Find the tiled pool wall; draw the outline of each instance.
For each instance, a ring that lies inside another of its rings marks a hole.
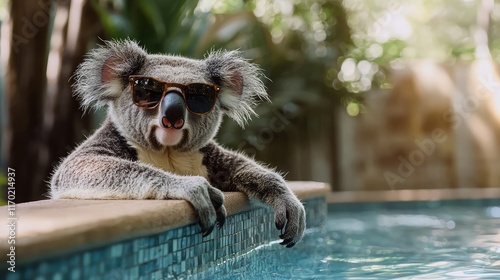
[[[274,224],[274,214],[271,208],[263,206],[256,206],[249,210],[227,217],[226,222],[221,229],[215,229],[209,236],[202,238],[198,224],[192,224],[163,232],[107,245],[101,247],[73,253],[49,259],[32,262],[16,268],[16,273],[7,273],[7,280],[50,280],[83,279],[87,280],[98,279],[120,280],[153,279],[176,279],[180,278],[201,279],[209,278],[215,271],[214,267],[225,264],[227,260],[250,251],[260,245],[268,243],[278,238],[279,233]],[[324,196],[303,200],[307,215],[307,228],[322,226],[327,214],[327,206]]]

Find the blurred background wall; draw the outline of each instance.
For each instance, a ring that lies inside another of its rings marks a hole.
[[[242,151],[286,173],[287,180],[313,180],[330,182],[335,190],[363,190],[428,188],[500,187],[500,83],[496,61],[500,59],[500,4],[492,0],[445,0],[441,1],[309,0],[227,0],[173,1],[151,0],[0,0],[0,59],[1,183],[8,167],[16,169],[18,202],[45,198],[50,173],[56,164],[97,127],[106,113],[101,111],[83,114],[76,99],[71,96],[72,74],[88,50],[107,39],[133,38],[152,53],[171,53],[200,58],[210,49],[241,49],[245,56],[261,66],[269,79],[265,81],[273,102],[259,105],[258,116],[243,129],[227,118],[217,137],[225,146]]]

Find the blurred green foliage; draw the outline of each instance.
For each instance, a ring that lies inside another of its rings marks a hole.
[[[6,205],[6,201],[5,196],[6,192],[3,188],[2,191],[0,193],[0,206]],[[8,181],[6,177],[3,173],[0,173],[0,186],[5,187],[3,186],[7,186],[7,183]]]
[[[423,59],[444,62],[470,61],[475,59],[475,44],[474,37],[477,26],[477,13],[481,4],[481,0],[406,1],[398,0],[378,1],[374,0],[347,0],[343,2],[347,13],[348,23],[352,33],[352,44],[340,60],[341,68],[346,67],[347,73],[339,75],[338,87],[345,87],[348,91],[358,93],[365,92],[373,87],[384,87],[391,86],[387,83],[384,68],[393,62]],[[496,60],[500,59],[500,40],[496,39],[500,37],[500,30],[497,23],[500,18],[500,5],[495,4],[491,16],[491,20],[489,28],[490,50]]]
[[[125,0],[94,0],[108,35],[113,38],[135,38],[151,52],[175,53],[199,58],[212,48],[241,49],[247,57],[260,65],[269,79],[266,81],[273,103],[260,106],[258,110],[260,118],[251,122],[247,128],[247,133],[254,134],[262,127],[268,124],[275,111],[290,110],[290,114],[300,118],[332,113],[332,108],[339,104],[346,108],[348,113],[355,117],[360,111],[358,104],[364,93],[375,87],[389,87],[385,69],[390,63],[400,60],[429,59],[436,61],[474,60],[475,41],[473,35],[476,23],[476,13],[481,1],[477,0],[412,1],[392,0],[385,1],[367,0],[290,0],[284,1],[262,0],[228,0],[172,1],[150,0],[141,1]],[[223,142],[235,145],[243,140],[244,134],[235,134],[236,123],[226,121],[219,136]],[[500,29],[494,24],[500,17],[500,7],[496,4],[491,16],[493,21],[490,30],[490,38],[500,38]],[[494,39],[490,42],[494,58],[500,58],[500,40]],[[292,124],[286,130],[295,129]]]
[[[353,31],[353,51],[366,54],[366,58],[372,59],[380,64],[388,63],[396,58],[413,59],[430,59],[436,61],[447,61],[452,59],[473,60],[474,42],[473,34],[476,23],[476,14],[481,1],[474,0],[412,1],[391,0],[387,1],[363,0],[348,0],[343,2],[349,15],[349,25]],[[374,56],[368,49],[374,44],[379,44],[383,51]]]
[[[93,1],[93,5],[97,10],[109,38],[131,38],[139,42],[151,52],[179,53],[185,55],[191,55],[196,54],[196,49],[203,34],[209,26],[207,16],[202,15],[194,17],[193,12],[197,5],[197,1],[164,1],[150,0],[140,1],[126,0],[121,1],[106,1],[105,5],[97,1]]]

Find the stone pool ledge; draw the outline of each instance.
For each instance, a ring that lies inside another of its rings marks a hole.
[[[228,214],[228,219],[222,230],[216,230],[208,237],[202,239],[194,210],[187,201],[179,200],[48,200],[17,204],[15,208],[17,220],[16,247],[16,266],[31,265],[31,270],[37,271],[38,262],[63,256],[60,262],[75,255],[81,255],[74,263],[78,273],[71,272],[75,279],[84,279],[98,275],[96,271],[108,270],[114,267],[108,265],[106,269],[101,268],[108,264],[102,264],[100,268],[89,269],[93,272],[85,274],[86,269],[77,268],[87,265],[85,252],[97,248],[109,252],[122,250],[120,244],[127,241],[134,247],[130,253],[138,253],[134,239],[141,238],[143,245],[145,236],[153,236],[153,244],[161,245],[162,235],[165,242],[170,237],[179,239],[188,236],[193,242],[185,241],[193,245],[206,243],[207,239],[223,252],[211,258],[212,262],[237,252],[227,244],[218,245],[217,238],[225,236],[233,237],[245,231],[237,228],[252,227],[259,235],[266,236],[255,240],[255,245],[270,241],[268,235],[277,238],[278,232],[275,228],[272,233],[269,225],[274,224],[271,209],[249,200],[244,194],[237,192],[225,193],[225,204]],[[311,226],[317,225],[326,213],[322,213],[326,207],[325,196],[330,190],[328,184],[313,182],[289,182],[289,186],[300,199],[304,202],[309,215],[316,216],[315,221],[310,222]],[[153,275],[138,270],[143,263],[136,255],[136,263],[124,264],[120,262],[120,271],[127,274],[131,272],[123,268],[129,266],[138,266],[132,273],[131,279],[138,275]],[[7,235],[7,227],[0,228],[0,252],[8,252]],[[153,271],[164,278],[177,270],[171,265],[168,274],[166,266],[161,272]],[[4,205],[0,210],[0,218],[6,221],[8,210]],[[6,255],[2,254],[2,268],[5,267]],[[244,250],[254,246],[250,240]],[[258,220],[245,223],[245,218]],[[188,256],[194,254],[186,251]],[[234,240],[241,243],[245,240]],[[262,221],[267,224],[262,226]],[[182,267],[177,269],[183,271]],[[69,275],[61,274],[65,277]]]
[[[500,199],[500,187],[496,188],[466,188],[444,189],[413,189],[391,190],[356,191],[350,191],[330,192],[327,196],[327,203],[346,203],[369,202],[393,202],[416,201],[431,201],[454,200],[483,199]]]

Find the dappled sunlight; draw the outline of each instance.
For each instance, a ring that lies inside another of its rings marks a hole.
[[[2,229],[17,245],[2,241],[13,270],[17,257],[19,273],[8,280],[40,277],[105,278],[179,278],[205,274],[216,280],[243,274],[248,279],[287,278],[407,278],[418,279],[499,277],[500,258],[500,0],[405,1],[401,0],[220,0],[174,1],[75,0],[67,1],[0,0],[0,57],[2,65],[0,76],[0,185],[9,185],[0,199],[8,225]]]
[[[46,187],[45,183],[54,165],[103,120],[103,111],[81,114],[79,101],[71,97],[72,75],[87,50],[107,39],[132,38],[152,53],[168,53],[199,58],[216,49],[239,49],[243,56],[261,67],[264,81],[272,103],[263,102],[255,109],[258,116],[242,129],[233,121],[224,122],[217,136],[220,141],[232,149],[240,150],[283,171],[289,180],[330,181],[336,190],[430,189],[437,188],[496,187],[500,182],[500,156],[496,156],[500,148],[500,78],[496,61],[500,56],[500,5],[491,0],[436,1],[414,2],[396,0],[384,1],[345,0],[341,1],[258,0],[254,1],[231,0],[223,1],[206,0],[170,3],[160,1],[130,2],[113,0],[57,2],[50,7],[35,3],[29,10],[19,6],[18,28],[11,37],[6,2],[1,0],[0,13],[6,22],[2,24],[1,58],[6,70],[4,80],[13,82],[5,88],[20,88],[21,80],[12,79],[17,72],[31,73],[25,64],[9,72],[10,51],[18,47],[49,46],[43,55],[25,54],[26,58],[43,58],[39,68],[45,73],[33,94],[12,94],[22,99],[39,98],[40,107],[21,123],[37,128],[27,141],[34,146],[25,149],[17,146],[20,141],[5,144],[20,152],[18,158],[34,158],[33,163],[23,162],[23,168],[36,171],[37,175],[26,179],[26,186],[36,185],[38,199]],[[8,99],[4,104],[28,104]],[[47,36],[34,36],[45,31]]]
[[[400,14],[394,13],[394,11],[388,11],[375,21],[377,26],[377,24],[382,25],[377,28],[376,27],[374,31],[371,35],[373,40],[379,43],[384,43],[391,39],[408,40],[412,35],[413,31],[409,21],[408,21],[406,17]],[[385,19],[387,22],[385,26],[382,26]]]
[[[493,159],[497,158],[497,143],[495,138],[494,131],[489,127],[477,116],[471,116],[467,121],[467,127],[471,130],[470,132],[474,138],[474,140],[478,142],[479,151],[485,159],[489,158]]]
[[[57,11],[54,21],[53,27],[54,31],[54,35],[52,36],[51,45],[49,52],[47,66],[47,80],[48,86],[55,89],[57,81],[57,76],[60,70],[62,61],[62,56],[64,40],[63,35],[63,30],[67,22],[69,14],[69,10],[64,7],[60,7]],[[54,93],[49,90],[49,94],[54,94]]]
[[[376,164],[357,171],[366,174],[366,179],[358,184],[365,184],[365,189],[383,189],[384,181],[386,188],[449,188],[473,185],[487,187],[497,187],[500,182],[498,169],[500,165],[499,148],[500,123],[498,117],[498,110],[492,101],[498,81],[491,63],[478,62],[462,68],[456,68],[452,65],[435,63],[431,61],[415,61],[401,64],[391,70],[390,75],[394,86],[387,95],[380,95],[376,98],[367,98],[364,103],[366,109],[359,119],[359,133],[376,127],[371,138],[359,138],[359,145],[364,146],[363,154],[371,156]],[[385,103],[386,108],[382,112],[379,107]],[[368,158],[359,155],[359,162]]]
[[[348,19],[354,33],[354,43],[358,46],[342,62],[338,78],[348,90],[355,93],[366,92],[359,114],[348,102],[346,113],[350,116],[358,116],[354,125],[341,131],[354,130],[356,136],[348,141],[356,140],[357,151],[349,150],[351,166],[354,170],[344,169],[349,174],[342,183],[354,189],[396,189],[415,188],[498,187],[500,183],[500,105],[500,80],[496,63],[492,60],[488,46],[487,30],[491,30],[488,14],[496,9],[492,1],[462,1],[459,5],[477,9],[477,23],[474,13],[465,14],[453,7],[445,7],[438,4],[416,5],[397,1],[391,4],[373,3],[361,6],[360,1],[350,0],[345,5],[348,11],[358,16]],[[391,59],[390,68],[381,68],[386,82],[378,82],[380,75],[379,69],[364,78],[373,84],[364,89],[360,73],[352,66],[367,60],[370,64],[382,58]],[[462,46],[469,45],[469,49],[455,57],[450,55],[448,48],[459,42]],[[463,15],[460,19],[448,21],[453,13]],[[375,83],[388,90],[382,91],[373,90]],[[398,45],[396,54],[384,47],[392,45],[393,51]],[[370,22],[372,30],[363,26],[366,21]],[[449,35],[444,45],[442,38]],[[464,26],[475,26],[466,30]],[[448,26],[446,36],[444,26]],[[361,178],[354,178],[361,173]]]
[[[339,278],[444,279],[500,278],[500,0],[405,1],[401,0],[222,0],[172,1],[76,0],[66,1],[0,0],[0,168],[0,185],[9,185],[0,197],[8,237],[18,243],[1,242],[14,269],[17,257],[19,273],[8,279],[44,277],[86,279],[94,275],[105,279],[180,278],[207,274],[209,279]]]
[[[484,102],[486,106],[486,113],[492,115],[500,125],[500,78],[498,66],[491,58],[487,59],[478,59],[473,62],[471,66],[471,75],[473,79],[473,83],[471,83],[470,90]]]

